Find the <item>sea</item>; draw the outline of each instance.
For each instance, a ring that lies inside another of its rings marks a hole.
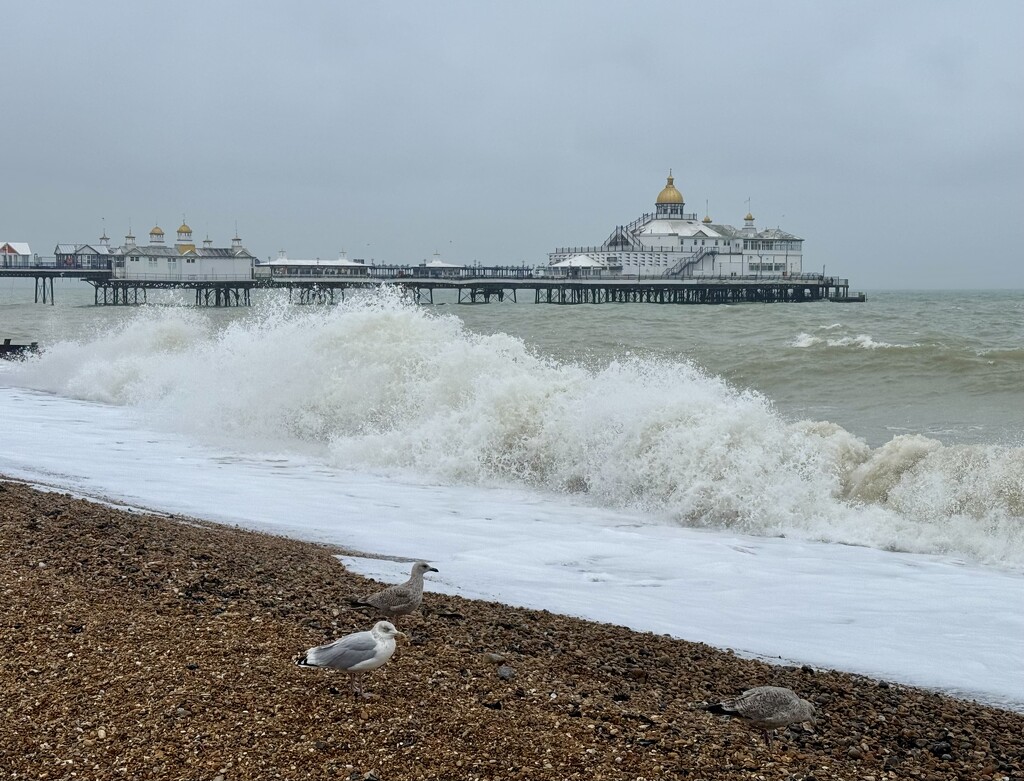
[[[1024,291],[869,291],[865,303],[698,305],[613,304],[564,306],[521,300],[469,306],[436,296],[434,305],[415,304],[394,290],[354,293],[332,306],[290,304],[284,291],[258,291],[252,307],[214,309],[190,307],[187,293],[152,294],[144,307],[95,306],[90,285],[58,280],[54,305],[34,304],[32,281],[0,279],[0,337],[40,343],[41,352],[23,361],[0,361],[0,474],[115,505],[186,515],[345,547],[345,566],[383,581],[399,582],[415,558],[434,564],[427,589],[568,614],[705,643],[771,662],[845,670],[1024,712]]]

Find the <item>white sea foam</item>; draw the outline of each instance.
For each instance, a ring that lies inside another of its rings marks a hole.
[[[220,329],[194,310],[154,308],[142,310],[114,330],[49,347],[44,355],[6,373],[25,386],[88,400],[130,406],[165,428],[237,449],[313,454],[335,466],[412,473],[422,478],[461,485],[513,485],[577,495],[578,501],[645,513],[655,520],[769,536],[781,535],[906,551],[952,553],[988,562],[1024,563],[1024,449],[992,446],[948,446],[920,436],[899,437],[875,450],[843,428],[820,421],[787,422],[764,396],[736,389],[687,362],[626,356],[596,368],[541,358],[519,340],[503,334],[484,336],[468,332],[456,317],[434,315],[386,295],[361,297],[330,309],[295,308],[272,303]]]
[[[830,347],[851,348],[872,350],[885,349],[905,349],[920,346],[916,344],[899,344],[876,340],[868,334],[862,334],[832,338],[825,338],[813,335],[802,331],[790,343],[790,347],[801,348],[808,348],[821,346]],[[839,324],[823,327],[826,330],[837,328]]]
[[[429,582],[429,589],[571,614],[733,648],[749,654],[847,670],[945,690],[1024,710],[1024,685],[1019,674],[1019,641],[1024,631],[1024,576],[1001,568],[976,566],[950,557],[919,555],[652,523],[642,514],[588,506],[579,494],[559,495],[518,488],[443,485],[364,470],[330,468],[317,459],[286,455],[250,455],[231,449],[204,447],[188,437],[152,428],[131,408],[73,400],[0,385],[0,408],[5,415],[0,447],[0,473],[129,504],[397,556],[431,560],[441,571]],[[385,580],[403,580],[407,565],[353,556],[345,565]],[[832,445],[841,451],[842,433],[833,431]]]

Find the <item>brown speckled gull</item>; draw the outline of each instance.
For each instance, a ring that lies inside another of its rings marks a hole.
[[[808,721],[814,721],[816,714],[814,706],[808,701],[799,697],[793,690],[784,687],[770,686],[762,686],[746,690],[737,697],[726,699],[706,707],[709,712],[737,717],[762,732],[770,745],[770,731],[777,728]]]
[[[425,573],[439,571],[426,562],[420,561],[413,565],[409,579],[403,583],[388,587],[362,599],[353,600],[354,605],[372,607],[377,613],[389,618],[411,614],[418,609],[422,600],[424,583],[423,578]]]

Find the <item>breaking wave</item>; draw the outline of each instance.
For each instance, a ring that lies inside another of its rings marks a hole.
[[[1024,563],[1024,448],[1001,445],[948,446],[919,435],[898,436],[877,449],[837,425],[820,421],[787,421],[764,395],[739,389],[685,361],[623,355],[596,368],[542,357],[520,340],[504,334],[480,335],[467,331],[458,317],[438,315],[385,294],[353,299],[332,308],[301,308],[274,301],[227,325],[217,327],[205,313],[179,308],[145,308],[124,319],[117,328],[50,346],[44,354],[4,373],[18,384],[67,396],[130,407],[172,429],[249,452],[303,451],[343,468],[413,472],[427,479],[456,484],[515,484],[576,495],[579,502],[643,511],[655,518],[689,525],[920,552],[951,554],[1012,565]]]
[[[882,341],[877,341],[868,335],[864,334],[834,338],[825,338],[806,333],[800,333],[789,345],[796,348],[807,348],[819,346],[834,347],[848,347],[872,350],[883,349],[905,349],[920,346],[916,344],[895,344]],[[834,329],[838,325],[832,325],[826,329]]]

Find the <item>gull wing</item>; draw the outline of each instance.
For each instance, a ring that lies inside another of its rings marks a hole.
[[[368,597],[365,602],[373,607],[384,610],[399,611],[409,608],[414,608],[422,598],[422,592],[412,589],[403,583],[382,590]]]
[[[371,660],[377,655],[378,645],[370,631],[364,631],[340,638],[331,643],[309,649],[306,653],[305,660],[308,665],[334,668],[344,670],[349,670],[357,665]]]

